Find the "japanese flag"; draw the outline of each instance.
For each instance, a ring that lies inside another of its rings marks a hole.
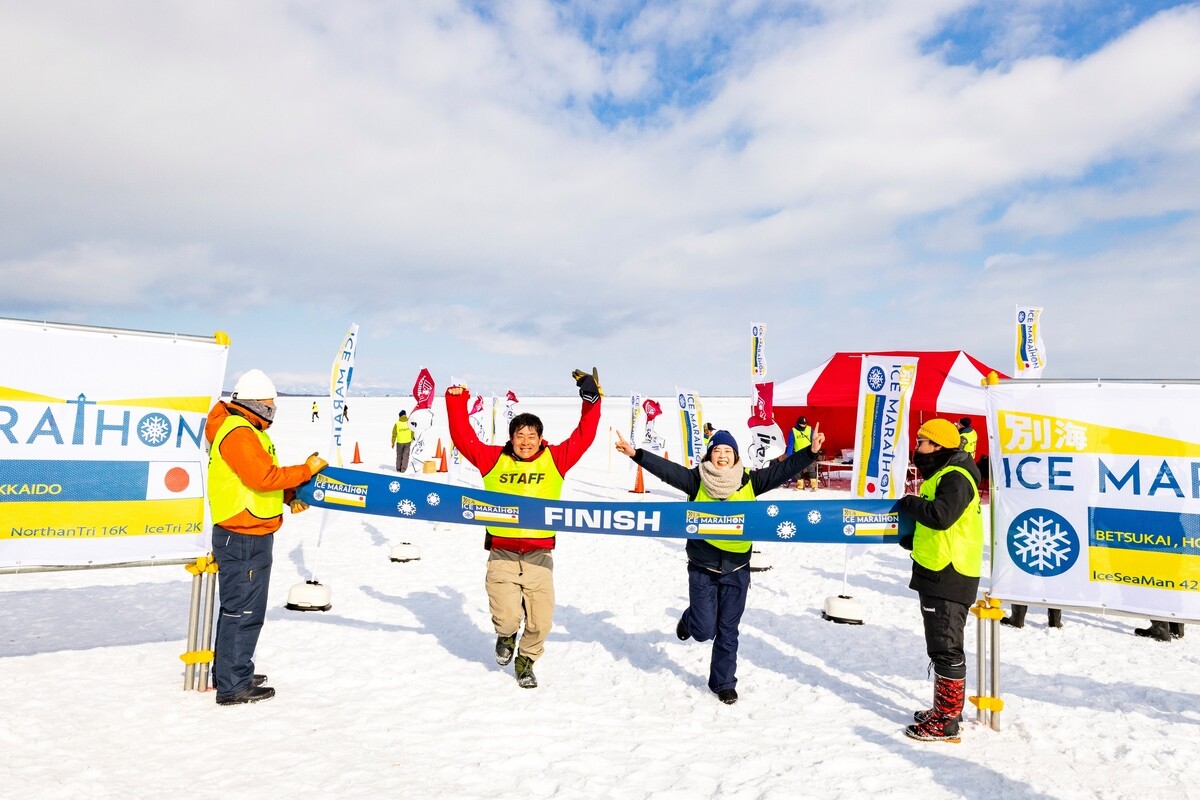
[[[203,481],[204,467],[202,462],[163,462],[148,462],[148,473],[146,499],[153,500],[198,498],[203,497],[204,491]]]

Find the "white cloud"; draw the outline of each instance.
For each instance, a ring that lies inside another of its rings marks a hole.
[[[0,134],[0,274],[10,284],[0,314],[38,308],[65,314],[92,307],[141,313],[165,301],[220,314],[252,308],[287,331],[298,305],[329,315],[359,314],[414,345],[444,348],[465,363],[491,368],[570,347],[598,347],[629,358],[627,342],[655,338],[667,363],[686,364],[711,297],[719,294],[730,340],[766,311],[785,335],[806,331],[791,306],[801,297],[855,322],[829,330],[819,349],[895,336],[890,316],[908,311],[931,270],[950,286],[1019,272],[1008,259],[1045,258],[1024,286],[1032,290],[1080,256],[1078,241],[1059,249],[1054,239],[1105,234],[1108,253],[1149,252],[1121,226],[1131,220],[1193,213],[1200,141],[1200,10],[1190,6],[1158,15],[1091,55],[1073,62],[1040,54],[1035,4],[1026,38],[1010,28],[1004,40],[1013,57],[991,70],[947,65],[918,45],[964,2],[822,4],[781,19],[786,3],[647,3],[620,34],[601,30],[602,51],[562,23],[570,10],[538,0],[495,3],[486,19],[455,3],[430,1],[384,5],[63,5],[9,4],[0,34],[0,101],[7,119]],[[704,102],[606,128],[591,116],[593,100],[644,101],[659,90],[657,48],[698,44],[719,33],[732,39]],[[999,312],[988,324],[936,325],[921,334],[955,347],[966,334],[1006,354],[1009,321]],[[1195,238],[1175,238],[1152,255],[1182,271],[1198,261]],[[1093,175],[1116,161],[1131,174],[1112,182]],[[1077,291],[1061,301],[1105,304],[1102,294]],[[809,348],[792,356],[797,370],[821,359]],[[296,360],[297,353],[263,341],[261,352]],[[1147,296],[1134,303],[1177,305],[1179,298]],[[741,369],[738,343],[723,372]],[[658,378],[662,365],[630,366]],[[396,305],[411,309],[411,323],[395,317]],[[1148,292],[1176,289],[1169,277]]]

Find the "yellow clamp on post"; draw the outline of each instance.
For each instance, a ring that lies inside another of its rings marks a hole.
[[[195,576],[205,572],[210,573],[215,573],[219,570],[217,564],[211,555],[198,557],[195,562],[185,565],[185,569],[191,574]]]
[[[978,708],[994,712],[1002,711],[1004,707],[1004,701],[998,697],[992,697],[970,696],[969,701]]]
[[[214,657],[214,651],[210,650],[199,650],[197,651],[190,651],[180,655],[181,661],[188,665],[211,663]]]
[[[981,619],[1002,619],[1004,615],[1000,600],[985,595],[983,599],[978,600],[970,609],[970,613]]]

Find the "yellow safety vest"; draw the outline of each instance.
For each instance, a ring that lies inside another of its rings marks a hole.
[[[793,428],[793,452],[798,452],[811,446],[811,442],[812,430],[811,426],[806,425],[798,428]]]
[[[561,495],[564,479],[558,471],[548,448],[544,448],[538,456],[530,461],[519,461],[506,453],[501,455],[495,466],[483,478],[484,488],[491,491],[513,494],[547,500],[558,500]],[[494,537],[505,538],[551,538],[555,536],[555,531],[517,528],[487,527],[488,532]]]
[[[392,436],[393,444],[404,444],[413,442],[413,432],[408,422],[399,420],[395,424],[393,429]]]
[[[961,441],[961,449],[973,458],[977,449],[978,433],[973,429],[968,429],[965,433],[961,433],[960,437]]]
[[[730,552],[743,553],[750,551],[752,547],[751,541],[722,540],[704,540],[709,544],[719,549]],[[730,501],[739,501],[754,500],[755,496],[750,482],[748,481],[726,499]],[[708,494],[702,482],[695,501],[714,502],[722,502]],[[743,475],[749,470],[743,469]]]
[[[226,436],[236,428],[245,427],[254,432],[275,466],[280,464],[273,444],[266,432],[259,430],[243,417],[231,414],[221,425],[210,448],[207,476],[208,482],[208,496],[212,521],[218,525],[246,510],[259,519],[270,519],[283,514],[283,490],[260,492],[248,488],[225,461],[220,453],[220,446]]]
[[[958,466],[946,466],[921,485],[919,495],[926,500],[933,500],[937,486],[943,476],[951,471],[958,471],[968,478],[973,490],[973,499],[958,519],[947,530],[934,530],[919,523],[915,524],[912,558],[923,567],[936,572],[951,564],[958,573],[970,577],[980,577],[983,551],[983,529],[980,498],[975,481],[968,471]]]

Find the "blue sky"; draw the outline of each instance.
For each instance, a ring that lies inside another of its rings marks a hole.
[[[769,378],[785,381],[839,350],[965,349],[1001,371],[1012,371],[1015,305],[1042,305],[1049,377],[1200,378],[1200,323],[1194,310],[1200,267],[1200,7],[1196,3],[877,1],[591,2],[416,0],[392,3],[0,3],[0,108],[0,316],[196,334],[224,330],[232,337],[228,379],[259,366],[289,390],[324,386],[336,347],[351,321],[361,326],[356,389],[409,388],[421,365],[444,387],[453,376],[482,392],[569,393],[571,368],[598,366],[608,392],[670,393],[677,385],[715,396],[748,392],[750,323],[766,323]]]

